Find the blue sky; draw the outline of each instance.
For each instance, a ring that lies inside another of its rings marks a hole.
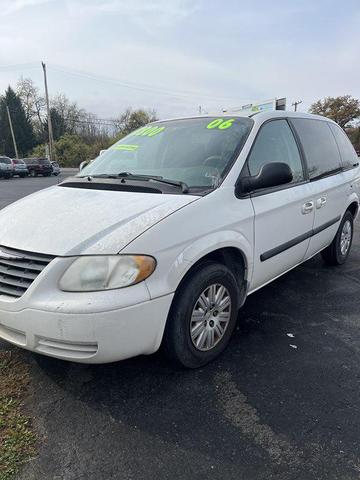
[[[241,105],[254,101],[286,96],[289,108],[294,100],[304,100],[299,109],[306,110],[313,101],[328,95],[334,96],[348,93],[360,99],[360,1],[310,0],[258,0],[254,2],[239,0],[218,1],[209,0],[0,0],[0,92],[10,83],[14,85],[19,76],[31,77],[42,87],[40,61],[47,61],[50,93],[63,92],[81,106],[105,118],[117,116],[126,106],[155,108],[160,117],[197,113],[200,104],[206,112]]]

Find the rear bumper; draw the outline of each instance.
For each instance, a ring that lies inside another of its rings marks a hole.
[[[29,308],[16,312],[0,310],[0,338],[13,344],[31,351],[66,360],[83,363],[106,363],[120,360],[142,354],[151,354],[159,348],[162,338],[168,313],[173,295],[171,294],[131,306],[111,311],[81,314],[48,312]]]

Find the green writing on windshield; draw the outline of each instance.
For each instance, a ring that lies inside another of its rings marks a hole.
[[[166,127],[150,126],[145,126],[135,131],[132,135],[139,136],[153,137],[153,136],[157,135],[166,129],[164,128]]]
[[[207,125],[207,129],[213,129],[218,128],[216,129],[224,130],[230,128],[233,124],[233,122],[237,119],[234,119],[236,118],[228,119],[219,118],[212,121]]]
[[[116,145],[111,149],[117,150],[134,151],[136,151],[138,149],[139,145],[134,145],[118,144],[120,145]]]

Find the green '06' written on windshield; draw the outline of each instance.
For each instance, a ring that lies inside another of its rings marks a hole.
[[[207,129],[213,129],[218,128],[216,129],[224,130],[229,128],[234,124],[232,123],[236,120],[235,118],[229,119],[228,119],[219,118],[212,121],[207,125]]]

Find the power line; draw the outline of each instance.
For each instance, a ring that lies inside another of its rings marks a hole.
[[[53,64],[49,64],[49,68],[66,74],[103,82],[115,84],[122,87],[142,91],[149,91],[152,93],[156,93],[160,95],[193,98],[206,98],[214,100],[248,100],[248,98],[240,98],[237,96],[229,96],[215,95],[191,91],[174,90],[167,87],[143,84],[125,81],[120,79],[105,76],[83,71],[71,69],[60,65]]]

